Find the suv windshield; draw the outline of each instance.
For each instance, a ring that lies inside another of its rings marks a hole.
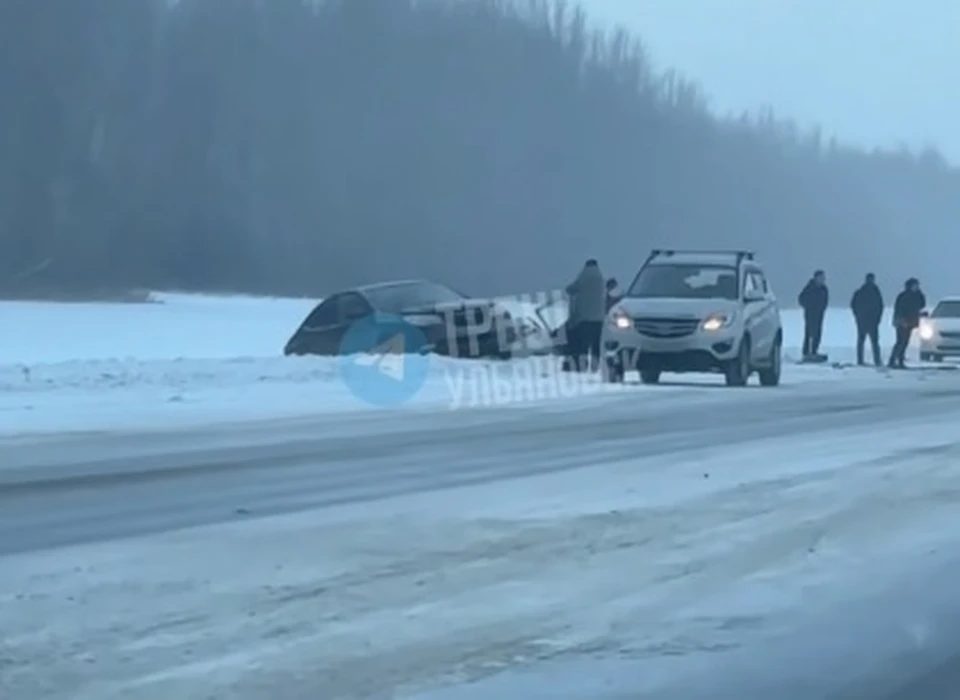
[[[960,318],[960,301],[942,301],[937,305],[932,313],[932,317],[939,318]]]
[[[687,264],[681,265],[667,265],[655,264],[643,268],[629,289],[626,296],[633,297],[643,297],[697,299],[719,299],[738,300],[737,276],[736,269],[728,266]]]
[[[398,314],[407,310],[425,308],[440,304],[455,303],[464,300],[464,296],[440,284],[425,282],[392,285],[365,290],[366,295],[372,306],[380,312]]]

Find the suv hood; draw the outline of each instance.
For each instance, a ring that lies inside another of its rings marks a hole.
[[[953,332],[960,331],[960,318],[943,317],[925,319],[929,322],[939,331],[948,331]]]
[[[685,299],[663,298],[645,298],[629,297],[621,300],[613,307],[621,309],[631,316],[644,316],[694,318],[702,318],[712,314],[731,314],[739,310],[739,305],[736,301],[723,299]]]

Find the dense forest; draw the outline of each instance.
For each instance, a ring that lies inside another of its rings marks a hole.
[[[791,298],[814,267],[826,267],[836,288],[849,290],[869,268],[893,290],[909,274],[946,286],[960,247],[960,174],[935,153],[861,152],[798,129],[768,113],[735,119],[713,117],[699,87],[672,73],[653,72],[639,40],[627,32],[597,33],[575,4],[537,0],[4,0],[0,13],[0,295],[91,294],[134,287],[320,294],[343,285],[414,276],[432,277],[474,293],[498,293],[552,288],[566,282],[588,255],[617,276],[630,276],[651,246],[750,247],[763,256],[783,297]]]

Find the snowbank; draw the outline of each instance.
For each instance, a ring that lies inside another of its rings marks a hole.
[[[157,303],[136,304],[24,302],[0,302],[0,316],[5,330],[0,344],[0,365],[36,365],[122,360],[148,361],[197,359],[275,358],[280,356],[285,342],[315,304],[317,300],[249,297],[224,297],[182,294],[156,294]],[[823,344],[825,350],[840,359],[849,359],[856,332],[848,310],[831,308],[826,319]],[[802,318],[799,311],[783,310],[786,349],[794,354],[802,343]]]
[[[105,303],[0,302],[0,318],[5,329],[0,344],[0,364],[41,364],[123,359],[143,361],[208,358],[266,357],[277,356],[289,336],[315,304],[313,300],[245,297],[224,297],[182,294],[156,294],[156,303],[133,304]]]

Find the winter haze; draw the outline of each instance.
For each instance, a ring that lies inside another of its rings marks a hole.
[[[543,1],[273,0],[51,0],[0,3],[0,87],[7,98],[0,116],[0,296],[107,295],[132,287],[323,294],[342,286],[401,277],[432,277],[477,295],[554,288],[567,282],[586,257],[598,257],[606,273],[629,279],[652,246],[751,247],[761,254],[782,297],[789,304],[813,268],[824,267],[841,304],[870,269],[890,295],[908,275],[920,275],[931,294],[950,292],[960,247],[960,174],[930,145],[938,145],[957,162],[955,65],[944,55],[946,36],[955,35],[959,11],[944,5],[856,0],[799,2],[590,0],[582,7]],[[628,31],[596,34],[595,25],[621,21]]]
[[[816,124],[850,143],[870,147],[939,147],[953,164],[960,164],[960,91],[960,50],[955,42],[960,29],[960,7],[940,0],[920,0],[908,3],[897,0],[722,0],[585,0],[585,5],[601,24],[622,24],[641,35],[656,64],[675,67],[703,84],[714,108],[723,114],[772,106],[777,113],[810,125]]]

